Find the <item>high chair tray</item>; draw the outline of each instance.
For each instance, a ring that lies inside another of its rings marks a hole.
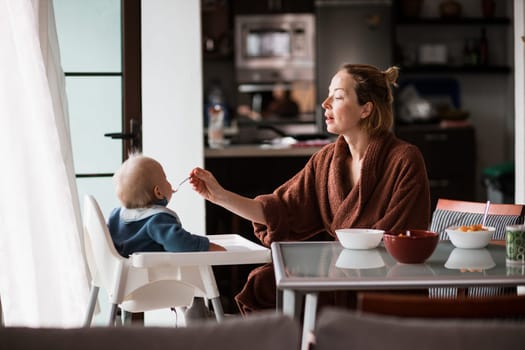
[[[192,266],[199,265],[231,265],[252,264],[267,263],[271,262],[271,253],[270,249],[249,240],[237,234],[220,234],[218,235],[207,235],[210,241],[225,247],[227,251],[187,252],[180,253],[166,252],[143,252],[135,253],[130,256],[133,266],[138,267],[148,267],[164,265]]]

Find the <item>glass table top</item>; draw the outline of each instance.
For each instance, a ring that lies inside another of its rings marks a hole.
[[[525,266],[507,266],[505,260],[505,246],[490,244],[484,249],[464,249],[456,248],[448,241],[441,241],[430,258],[424,264],[399,264],[386,250],[382,244],[378,248],[369,250],[352,250],[343,248],[339,242],[277,242],[272,245],[272,252],[278,288],[290,288],[310,290],[339,289],[359,289],[451,287],[473,286],[478,285],[511,286],[525,284]]]

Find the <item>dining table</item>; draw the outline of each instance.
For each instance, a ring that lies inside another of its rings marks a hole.
[[[314,330],[319,293],[324,291],[353,290],[405,290],[416,289],[485,287],[491,286],[510,287],[525,285],[525,266],[507,266],[505,245],[501,241],[489,243],[484,249],[465,249],[457,248],[448,240],[439,242],[433,254],[422,264],[400,264],[388,253],[382,242],[377,248],[365,250],[352,250],[344,248],[338,241],[294,242],[274,242],[271,246],[272,260],[274,265],[277,291],[277,310],[300,320],[304,310],[303,320],[302,348],[307,349],[309,333]]]

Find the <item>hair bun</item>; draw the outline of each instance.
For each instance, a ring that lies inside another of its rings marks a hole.
[[[395,66],[391,66],[384,71],[383,72],[387,81],[394,86],[397,87],[397,81],[399,74],[399,67]]]

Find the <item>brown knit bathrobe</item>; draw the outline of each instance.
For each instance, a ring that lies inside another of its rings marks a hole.
[[[357,227],[389,230],[428,229],[430,217],[430,200],[428,180],[424,160],[419,150],[414,146],[398,139],[391,132],[381,137],[373,137],[367,149],[362,163],[360,180],[352,189],[347,162],[351,155],[347,144],[342,136],[313,155],[304,168],[292,178],[276,189],[273,193],[256,197],[261,202],[268,225],[254,224],[255,234],[266,247],[275,241],[299,241],[309,239],[323,232],[336,239],[335,229]],[[243,313],[262,309],[275,308],[276,299],[275,278],[272,264],[267,264],[252,270],[242,291],[236,296],[236,300]],[[336,304],[352,306],[354,293],[338,293],[320,293],[320,304]]]

